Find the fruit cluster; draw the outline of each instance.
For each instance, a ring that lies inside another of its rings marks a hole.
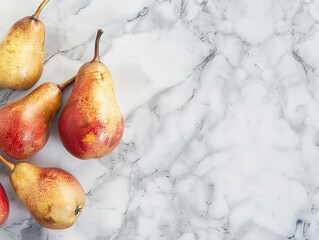
[[[47,82],[41,85],[24,97],[8,104],[0,109],[0,150],[12,158],[18,160],[30,158],[43,148],[48,140],[51,122],[61,106],[63,90],[70,84],[74,82],[73,90],[60,117],[58,124],[60,138],[64,146],[71,154],[80,159],[100,158],[111,152],[118,144],[123,134],[124,126],[123,118],[115,97],[113,81],[110,73],[106,66],[100,61],[99,50],[99,42],[103,32],[100,28],[97,33],[94,56],[93,60],[82,65],[75,77],[62,84],[58,84]],[[32,216],[42,226],[54,229],[62,229],[72,226],[85,204],[85,193],[79,181],[69,173],[61,169],[55,168],[41,168],[23,160],[13,164],[0,155],[0,162],[9,168],[10,172],[9,178],[13,188]],[[40,13],[49,0],[44,0],[33,15],[23,18],[15,23],[10,29],[0,45],[0,87],[18,90],[26,90],[34,86],[41,76],[43,70],[44,56],[45,26],[39,19]],[[9,213],[9,203],[4,189],[0,183],[0,224],[5,222]],[[32,62],[28,59],[32,55]]]

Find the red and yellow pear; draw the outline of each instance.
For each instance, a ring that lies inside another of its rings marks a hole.
[[[12,186],[17,195],[27,208],[32,216],[38,223],[44,227],[52,229],[62,229],[71,227],[78,218],[85,204],[85,193],[79,181],[71,174],[59,168],[42,168],[27,162],[21,161],[14,165],[10,162],[0,155],[0,162],[1,162],[10,169],[10,173],[9,178]]]
[[[98,30],[95,45],[95,54],[93,60],[82,65],[77,74],[72,92],[60,117],[58,125],[60,137],[63,144],[68,151],[76,157],[80,159],[86,159],[99,158],[104,156],[111,152],[118,144],[123,134],[124,128],[124,121],[119,107],[117,103],[114,91],[114,85],[111,74],[106,66],[101,62],[99,54],[99,46],[100,38],[103,32],[102,30]]]
[[[62,101],[62,90],[72,82],[75,80],[72,77],[69,81],[59,85],[54,83],[48,82],[41,85],[24,97],[8,104],[1,108],[0,109],[0,149],[9,156],[18,160],[30,158],[43,148],[48,140],[52,120],[59,109]]]

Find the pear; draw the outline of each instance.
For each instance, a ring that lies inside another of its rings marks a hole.
[[[48,82],[41,85],[24,97],[8,104],[1,108],[0,109],[0,149],[9,156],[15,159],[23,159],[30,158],[43,148],[47,141],[48,140],[50,128],[52,120],[59,109],[62,101],[62,90],[72,82],[75,80],[72,78],[63,84],[58,85],[54,83]]]
[[[0,224],[4,224],[6,221],[9,215],[10,209],[10,207],[6,192],[1,183],[0,184]]]
[[[59,168],[42,168],[27,162],[19,162],[15,165],[10,162],[0,155],[0,161],[11,170],[9,177],[13,188],[17,195],[27,208],[32,216],[38,223],[44,227],[52,229],[64,229],[72,226],[80,214],[85,204],[85,193],[79,181],[71,174]]]
[[[72,92],[59,119],[58,127],[61,140],[66,149],[77,158],[82,159],[86,159],[99,158],[104,156],[111,152],[118,144],[123,134],[124,128],[124,123],[123,118],[115,97],[114,88],[114,84],[110,73],[107,67],[100,61],[99,52],[99,43],[103,30],[98,29],[95,45],[95,54],[93,60],[81,66],[77,74]]]
[[[44,52],[45,30],[44,24],[39,20],[39,16],[42,10],[49,0],[44,0],[32,16],[25,17],[15,23],[9,30],[0,45],[0,88],[7,88],[19,90],[25,90],[30,88],[38,81],[42,74],[44,61]]]

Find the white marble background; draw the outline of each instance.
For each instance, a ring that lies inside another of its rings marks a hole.
[[[60,231],[44,229],[34,222],[11,188],[5,168],[1,167],[0,181],[6,189],[11,202],[11,213],[7,223],[0,227],[0,239],[44,240],[116,240],[207,240],[319,240],[319,70],[319,0],[119,0],[115,1],[81,0],[51,0],[43,11],[41,18],[46,23],[46,61],[43,75],[38,84],[48,81],[60,83],[73,76],[81,65],[92,58],[94,37],[98,28],[103,28],[105,32],[101,41],[102,60],[109,68],[114,77],[117,99],[125,117],[125,133],[119,146],[113,153],[100,160],[82,161],[75,159],[62,147],[57,132],[57,117],[54,122],[48,145],[30,161],[44,167],[57,166],[74,174],[82,183],[87,195],[87,204],[81,216],[72,228]],[[14,22],[26,15],[32,15],[40,0],[0,0],[0,38]],[[0,96],[3,104],[27,93],[2,90]],[[64,95],[64,104],[71,91],[69,87]]]

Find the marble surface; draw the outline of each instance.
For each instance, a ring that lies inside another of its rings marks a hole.
[[[109,68],[114,78],[116,95],[125,119],[125,132],[121,142],[114,152],[100,160],[81,161],[74,158],[62,147],[57,131],[57,116],[53,124],[49,141],[43,150],[29,160],[44,167],[60,167],[74,174],[84,186],[88,203],[73,228],[58,231],[45,229],[34,222],[11,188],[6,168],[0,167],[0,180],[7,192],[11,203],[11,211],[8,222],[0,227],[0,240],[31,239],[61,240],[65,239],[88,240],[162,240],[314,240],[319,239],[319,12],[319,0],[133,0],[101,1],[96,0],[60,1],[51,0],[43,11],[41,17],[47,28],[46,37],[44,73],[35,87],[46,81],[60,83],[75,75],[79,67],[93,57],[93,46],[96,30],[101,27],[105,32],[101,41],[102,60]],[[0,0],[0,38],[15,21],[32,13],[40,1]],[[27,92],[0,90],[1,105],[23,96]],[[70,88],[64,92],[64,105],[70,93]]]

